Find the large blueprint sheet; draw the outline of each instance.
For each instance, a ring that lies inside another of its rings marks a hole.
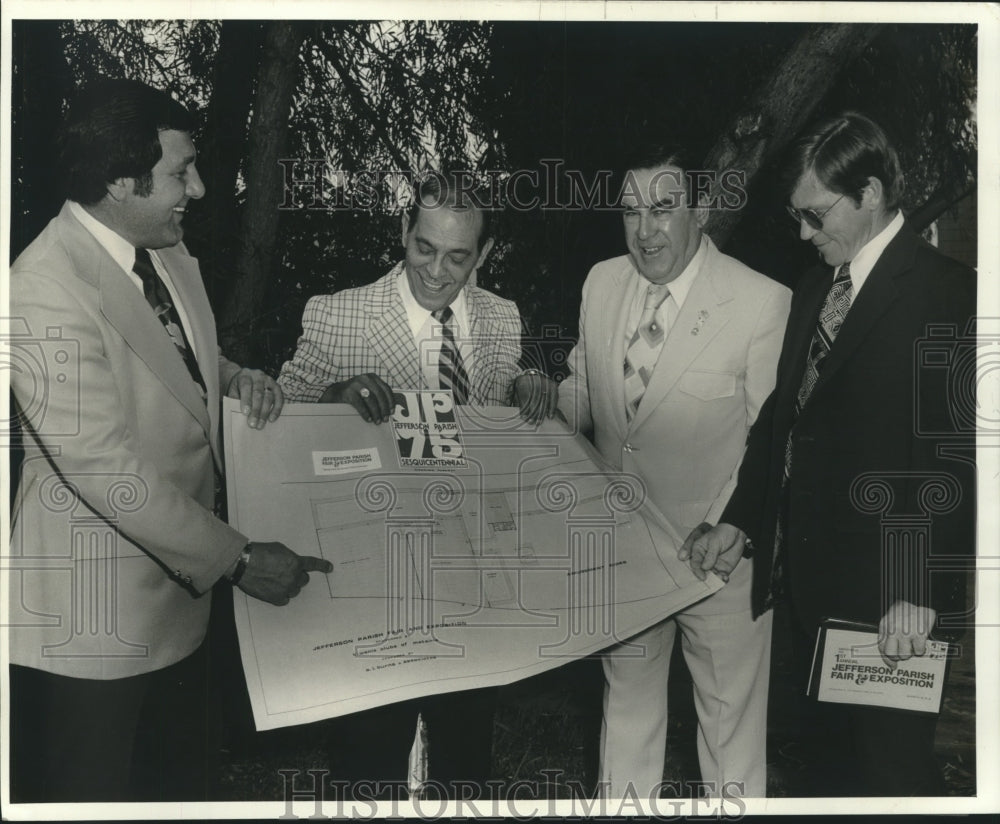
[[[440,403],[440,395],[408,393],[395,424],[368,425],[347,405],[287,404],[280,419],[260,431],[249,429],[236,401],[225,400],[224,420],[230,523],[255,540],[280,540],[299,553],[323,556],[335,565],[329,577],[318,574],[288,606],[276,607],[235,592],[235,611],[243,661],[257,729],[264,730],[337,716],[416,696],[507,683],[553,668],[622,640],[719,588],[716,577],[700,582],[676,559],[677,535],[666,521],[647,506],[639,478],[604,473],[590,445],[554,420],[535,428],[521,422],[513,408],[462,408],[436,417],[428,402]],[[430,411],[430,421],[418,414],[423,402]],[[627,648],[621,654],[641,654],[641,649]]]

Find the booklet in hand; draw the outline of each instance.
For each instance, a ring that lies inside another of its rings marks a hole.
[[[888,667],[879,653],[877,626],[834,619],[827,619],[822,623],[818,632],[808,690],[809,695],[821,701],[882,707],[921,713],[939,714],[950,646],[942,641],[928,640],[926,654],[898,662],[895,668]]]

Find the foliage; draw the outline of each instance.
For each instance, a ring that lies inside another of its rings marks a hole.
[[[557,157],[590,176],[615,164],[626,144],[644,131],[676,139],[704,158],[730,119],[808,29],[800,24],[593,23],[589,24],[544,24],[520,22],[493,25],[494,82],[508,94],[494,120],[512,168],[538,169],[543,159]],[[817,118],[851,107],[869,112],[898,140],[908,181],[907,210],[925,201],[942,181],[967,179],[977,160],[972,105],[976,88],[976,29],[969,25],[897,25],[884,27],[860,60],[849,66],[814,111]],[[569,338],[575,336],[579,290],[590,267],[598,260],[625,253],[619,219],[611,212],[553,210],[511,215],[517,262],[505,274],[519,280],[519,303],[537,328],[542,322],[559,324]],[[798,273],[815,260],[784,213],[784,194],[776,188],[777,168],[773,163],[751,180],[749,201],[725,251],[783,282],[793,284]]]
[[[349,22],[317,24],[306,43],[300,84],[291,115],[289,159],[324,161],[323,198],[313,206],[315,190],[305,186],[293,199],[295,206],[281,213],[282,265],[276,270],[266,307],[271,314],[266,360],[273,368],[291,355],[305,302],[311,295],[361,285],[384,275],[401,256],[400,241],[406,191],[398,186],[399,179],[429,168],[476,168],[486,132],[482,122],[483,78],[488,67],[484,24],[407,21],[398,23]],[[370,197],[373,180],[377,197]]]
[[[405,192],[398,179],[377,177],[377,197],[362,203],[350,197],[364,193],[356,175],[394,169],[407,174],[426,168],[545,172],[545,159],[557,159],[589,180],[615,163],[639,131],[660,130],[707,152],[733,113],[800,38],[806,27],[794,24],[596,23],[413,21],[320,21],[308,25],[289,122],[288,159],[320,160],[324,175],[319,199],[305,186],[282,208],[273,275],[260,305],[264,365],[274,371],[294,348],[303,303],[313,294],[360,285],[382,275],[397,259]],[[816,111],[820,115],[851,107],[873,113],[897,140],[908,177],[907,210],[943,189],[961,191],[975,180],[976,29],[971,25],[886,25],[864,54],[846,69]],[[225,158],[245,151],[251,113],[213,120],[223,69],[243,80],[249,102],[263,57],[259,47],[225,51],[226,66],[218,66],[224,27],[253,27],[253,22],[77,20],[60,23],[63,55],[73,78],[82,83],[99,74],[136,77],[166,89],[195,108],[204,124],[198,136],[199,147],[219,147]],[[615,212],[565,208],[508,210],[499,226],[496,249],[479,275],[480,283],[517,300],[532,329],[553,323],[569,340],[574,336],[580,285],[593,262],[625,252]],[[225,294],[241,287],[229,270],[246,189],[256,178],[243,156],[188,215],[188,245],[200,259],[216,309]],[[810,257],[782,212],[775,167],[764,167],[752,183],[749,203],[726,251],[789,284]],[[40,80],[24,75],[25,95]]]
[[[814,113],[817,120],[850,108],[870,115],[884,127],[899,152],[906,183],[902,207],[909,214],[943,188],[946,199],[968,189],[974,183],[977,158],[977,139],[975,123],[976,77],[976,27],[972,25],[888,25],[860,58],[849,66]],[[777,168],[763,169],[751,192],[750,203],[728,249],[755,268],[792,285],[802,269],[816,261],[812,250],[798,241],[798,230],[783,214],[784,193],[773,185]]]
[[[100,76],[138,79],[169,92],[193,108],[202,108],[207,105],[211,90],[209,74],[218,44],[219,22],[210,20],[180,21],[149,20],[79,20],[65,22],[62,27],[65,55],[75,77],[86,80]]]
[[[903,209],[910,211],[919,207],[930,194],[942,187],[950,191],[960,191],[974,182],[976,170],[976,129],[975,118],[977,28],[971,25],[946,27],[894,25],[864,57],[855,64],[826,106],[831,109],[858,107],[853,101],[863,101],[868,113],[884,122],[898,150],[908,180]]]

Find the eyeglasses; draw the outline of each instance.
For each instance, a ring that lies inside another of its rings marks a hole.
[[[786,206],[788,213],[797,224],[803,221],[814,230],[818,231],[822,231],[823,227],[823,219],[847,194],[843,194],[832,205],[819,214],[814,209],[806,209],[800,210],[795,208],[790,205]]]

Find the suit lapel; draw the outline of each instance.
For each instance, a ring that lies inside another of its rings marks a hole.
[[[504,330],[484,307],[480,305],[480,296],[476,290],[466,288],[466,302],[469,326],[469,337],[476,354],[471,363],[470,382],[470,398],[484,398],[490,397],[490,388],[495,375],[488,369],[484,369],[483,365],[497,362],[493,350],[505,334]]]
[[[729,322],[733,308],[731,285],[726,274],[718,267],[718,253],[710,243],[705,259],[677,316],[668,333],[655,368],[631,425],[633,429],[637,428],[661,402],[694,360],[710,342]]]
[[[185,310],[187,323],[185,329],[195,350],[209,395],[218,393],[218,372],[217,341],[213,323],[206,322],[213,314],[203,287],[200,270],[196,260],[176,248],[158,250],[158,255],[169,273],[174,287]]]
[[[394,377],[393,385],[399,388],[427,388],[419,362],[419,354],[411,332],[408,317],[396,289],[396,280],[393,275],[398,271],[398,266],[371,294],[365,304],[365,310],[372,317],[367,332],[369,346],[386,367],[387,373]]]
[[[608,283],[607,292],[598,296],[590,310],[599,312],[598,329],[598,340],[588,346],[597,346],[596,352],[610,352],[610,357],[599,356],[592,360],[588,358],[588,366],[604,372],[603,378],[599,378],[596,382],[604,386],[608,396],[606,400],[613,413],[616,427],[622,433],[627,432],[628,424],[625,409],[624,382],[624,362],[625,352],[624,331],[627,327],[629,312],[639,286],[639,276],[634,272],[629,258],[625,256],[623,266]]]
[[[810,399],[830,381],[863,341],[878,320],[899,296],[894,279],[912,265],[916,237],[905,223],[879,258],[853,303],[822,367]],[[819,311],[817,306],[814,323]]]
[[[67,204],[61,214],[65,248],[74,259],[74,267],[78,274],[97,288],[102,314],[117,331],[132,350],[195,418],[208,434],[210,423],[205,402],[162,324],[152,312],[141,292],[100,244],[72,215]]]
[[[172,393],[181,404],[190,411],[208,432],[210,424],[205,401],[160,321],[152,314],[143,296],[127,277],[109,258],[106,265],[102,262],[100,277],[101,311],[136,354]]]
[[[158,251],[158,255],[168,271],[180,301],[184,305],[187,322],[186,331],[197,355],[200,370],[206,386],[206,403],[213,435],[212,442],[213,450],[217,445],[218,420],[220,411],[220,393],[225,388],[219,386],[219,367],[218,346],[213,313],[206,294],[197,260],[189,255],[180,246]]]
[[[822,304],[832,283],[832,269],[824,265],[819,271],[811,270],[804,276],[807,280],[802,284],[801,308],[789,317],[786,341],[779,361],[778,380],[775,391],[780,401],[777,407],[776,422],[785,432],[793,419],[795,401],[802,381],[808,354]]]

